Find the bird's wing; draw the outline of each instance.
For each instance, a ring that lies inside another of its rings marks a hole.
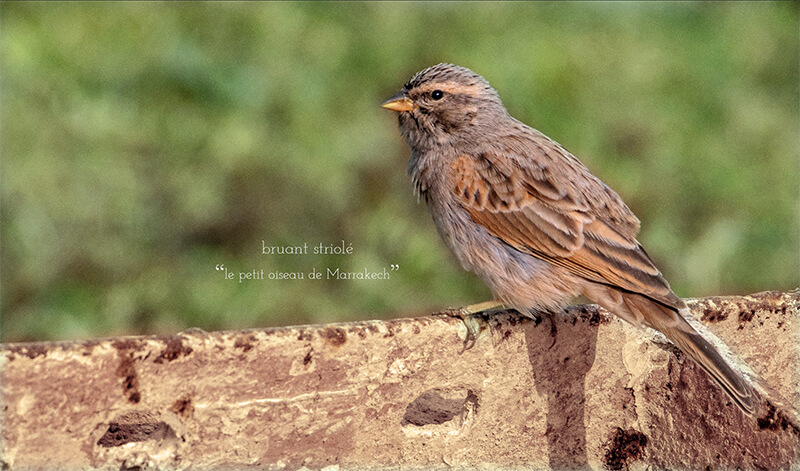
[[[489,233],[518,250],[564,268],[585,279],[641,294],[672,307],[679,308],[683,303],[671,290],[668,284],[636,239],[639,221],[616,193],[591,174],[574,156],[541,134],[537,134],[538,139],[518,140],[505,148],[486,150],[475,155],[463,154],[452,163],[453,192],[474,221],[487,229]]]

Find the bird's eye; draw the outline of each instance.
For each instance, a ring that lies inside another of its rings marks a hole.
[[[434,100],[440,100],[442,97],[443,99],[444,94],[441,90],[434,90],[431,94],[431,98]]]

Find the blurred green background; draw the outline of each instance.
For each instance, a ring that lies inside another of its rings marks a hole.
[[[560,142],[622,196],[644,223],[640,238],[678,293],[685,297],[793,289],[800,284],[798,117],[798,3],[4,3],[0,7],[1,305],[3,342],[150,333],[173,333],[191,326],[212,330],[415,315],[489,299],[490,293],[475,276],[462,271],[439,239],[424,205],[418,204],[404,171],[409,151],[399,135],[394,114],[377,106],[418,70],[442,61],[470,67],[490,80],[513,115]],[[392,263],[400,266],[387,281],[298,280],[238,282],[239,271],[300,272],[338,267],[345,271],[389,269]],[[262,255],[262,239],[268,246],[352,243],[353,255]],[[224,264],[238,278],[228,281],[215,265]]]

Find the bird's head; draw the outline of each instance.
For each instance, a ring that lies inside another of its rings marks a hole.
[[[496,113],[507,114],[497,93],[483,77],[466,68],[450,64],[439,64],[418,72],[405,84],[401,91],[380,105],[387,109],[398,112],[401,131],[405,139],[412,148],[429,147],[438,143],[442,143],[481,124],[486,118],[491,119]]]

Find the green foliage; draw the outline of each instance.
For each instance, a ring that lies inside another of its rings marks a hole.
[[[0,3],[2,226],[2,341],[12,341],[142,333],[170,333],[192,326],[213,330],[417,314],[488,299],[489,293],[474,276],[463,272],[441,243],[423,205],[417,205],[404,170],[409,151],[399,136],[394,114],[377,106],[419,69],[443,61],[466,65],[484,76],[497,88],[512,114],[562,143],[623,196],[643,222],[642,241],[680,295],[695,296],[793,288],[800,284],[798,242],[798,3],[23,3]],[[399,264],[389,280],[299,280],[238,282],[239,271],[298,272],[337,267],[345,271],[378,270]],[[261,255],[263,239],[268,246],[352,243],[353,255]],[[215,265],[223,264],[238,277],[227,281]]]

